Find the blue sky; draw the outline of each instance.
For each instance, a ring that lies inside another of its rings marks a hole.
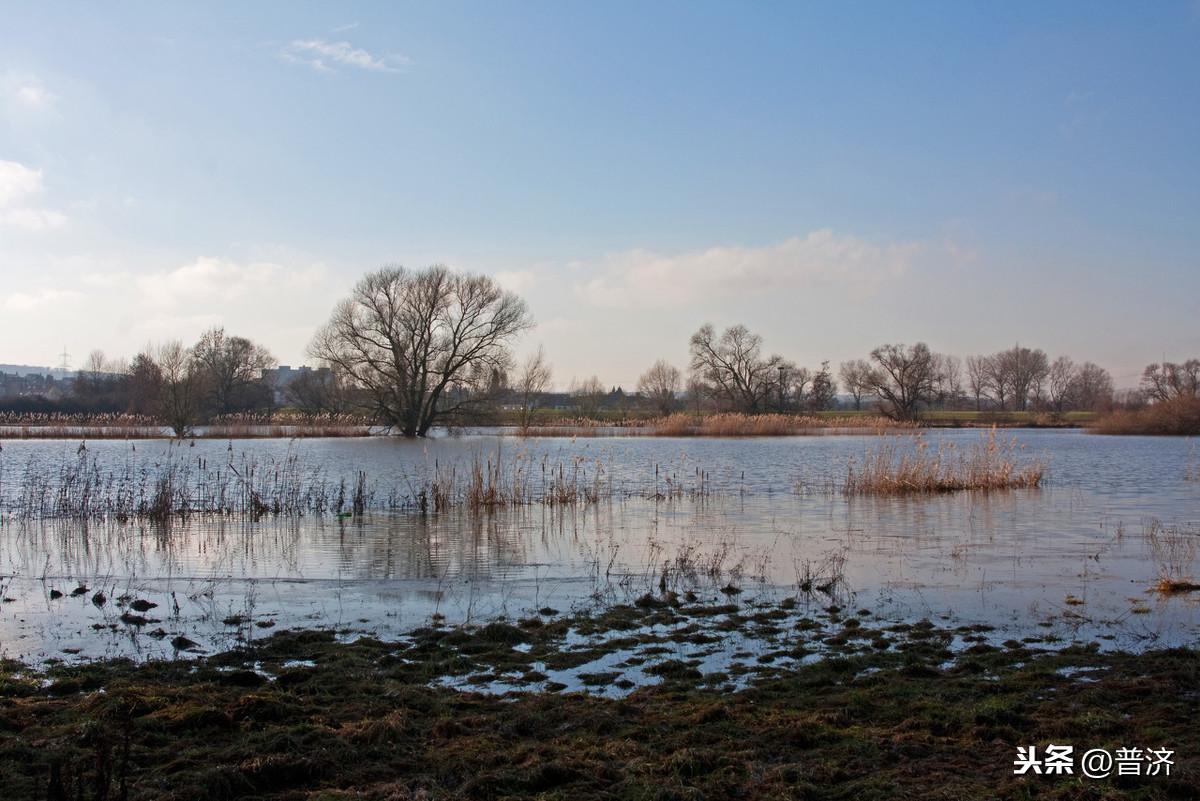
[[[768,348],[810,365],[860,356],[882,341],[921,341],[961,356],[1018,342],[1106,364],[1127,385],[1146,361],[1200,354],[1200,3],[607,3],[347,4],[0,4],[0,362],[52,363],[64,346],[80,361],[92,347],[127,356],[152,339],[193,338],[215,322],[263,341],[285,362],[299,363],[311,333],[362,272],[385,263],[448,265],[492,274],[527,297],[539,325],[520,346],[546,345],[560,385],[590,375],[628,386],[655,357],[685,363],[687,336],[701,324],[745,322],[763,334]]]

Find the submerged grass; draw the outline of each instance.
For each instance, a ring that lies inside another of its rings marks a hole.
[[[1045,472],[1045,465],[1040,460],[1020,461],[1019,456],[1023,449],[1014,438],[1002,440],[993,429],[963,452],[951,443],[944,443],[933,449],[921,434],[915,437],[911,447],[900,451],[893,442],[885,443],[867,454],[859,467],[852,462],[842,485],[844,495],[893,495],[942,493],[966,490],[988,491],[1039,487]]]

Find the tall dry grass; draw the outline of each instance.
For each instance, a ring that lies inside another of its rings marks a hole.
[[[1180,397],[1168,401],[1155,403],[1136,410],[1115,410],[1096,419],[1089,428],[1092,432],[1111,435],[1138,435],[1191,436],[1200,435],[1200,397]]]
[[[915,436],[910,448],[899,449],[896,442],[887,442],[867,453],[860,465],[850,464],[842,488],[844,495],[887,495],[930,494],[969,490],[989,491],[1039,487],[1046,468],[1041,460],[1023,460],[1019,458],[1024,448],[1013,438],[1001,439],[994,428],[964,451],[950,443],[943,443],[934,448],[923,435]]]

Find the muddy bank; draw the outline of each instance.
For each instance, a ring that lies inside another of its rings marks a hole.
[[[596,615],[562,615],[549,608],[529,618],[474,627],[428,626],[390,643],[363,637],[346,643],[333,631],[281,632],[250,647],[193,660],[135,664],[120,660],[32,669],[12,661],[0,667],[0,769],[5,798],[286,799],[381,798],[680,798],[1188,798],[1200,791],[1200,736],[1196,729],[1200,653],[1182,649],[1128,655],[1041,637],[994,642],[987,627],[942,628],[930,622],[888,623],[865,609],[807,608],[790,598],[773,605],[740,603],[733,593],[723,599],[655,596]],[[1176,751],[1171,774],[1148,777],[1013,776],[1016,746],[1049,743],[1087,748],[1166,747]]]

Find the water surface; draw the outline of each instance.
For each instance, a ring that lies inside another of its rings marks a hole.
[[[515,439],[476,434],[413,443],[389,438],[302,440],[88,442],[83,455],[77,442],[6,441],[0,454],[0,572],[0,655],[33,661],[103,656],[172,657],[172,639],[183,634],[208,652],[285,627],[328,626],[345,632],[396,636],[435,617],[451,622],[520,616],[548,606],[561,611],[628,600],[665,586],[720,596],[721,588],[740,588],[740,599],[797,595],[811,605],[853,604],[899,620],[931,619],[996,626],[998,637],[1101,638],[1103,645],[1136,648],[1197,642],[1200,594],[1163,597],[1148,591],[1163,568],[1162,544],[1145,535],[1155,522],[1181,533],[1174,558],[1191,571],[1200,516],[1200,483],[1194,480],[1196,449],[1186,438],[1099,437],[1076,431],[1016,431],[1025,458],[1041,458],[1049,468],[1043,489],[912,498],[845,498],[836,489],[850,462],[881,443],[879,436],[842,435],[749,439]],[[330,513],[262,518],[195,516],[166,526],[113,520],[16,520],[19,500],[35,479],[52,484],[83,457],[107,476],[152,476],[162,464],[255,464],[262,473],[291,469],[299,481],[331,488],[364,472],[373,491],[366,513],[346,520]],[[603,489],[599,501],[551,508],[538,503],[481,513],[462,509],[426,514],[398,509],[436,471],[466,471],[476,461],[518,465],[534,496],[562,469]],[[924,435],[932,444],[967,448],[981,437],[979,431],[942,430]],[[158,605],[135,615],[127,604],[136,598]],[[819,592],[834,574],[845,579]]]

